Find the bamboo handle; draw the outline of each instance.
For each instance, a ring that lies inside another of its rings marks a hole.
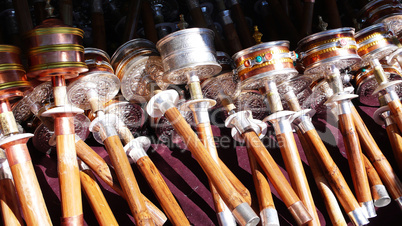
[[[349,187],[342,174],[336,164],[333,160],[327,149],[315,129],[312,129],[303,134],[303,136],[308,143],[314,153],[314,155],[320,165],[322,170],[323,170],[327,180],[330,184],[333,191],[347,214],[354,210],[360,207],[355,197]]]
[[[10,178],[0,179],[0,202],[1,210],[3,218],[3,222],[5,226],[13,226],[24,225],[18,205],[18,198],[15,192],[15,188],[13,180]]]
[[[386,127],[386,130],[392,147],[395,159],[399,168],[399,169],[402,174],[402,136],[396,124],[391,124]]]
[[[190,225],[190,224],[178,203],[160,174],[158,170],[148,156],[145,156],[139,159],[138,159],[136,163],[137,165],[149,184],[162,207],[167,216],[174,225]]]
[[[371,201],[372,199],[368,180],[365,168],[364,169],[363,157],[361,149],[359,140],[353,119],[351,114],[340,114],[339,117],[339,126],[341,133],[342,133],[346,151],[349,165],[354,186],[356,194],[357,199],[360,204]]]
[[[248,155],[250,163],[250,167],[252,172],[253,179],[256,192],[258,199],[260,211],[264,209],[269,208],[275,209],[275,208],[270,187],[268,182],[266,178],[256,160],[253,154],[249,149],[248,151]]]
[[[365,156],[364,155],[364,160],[365,166],[367,173],[370,185],[372,186],[377,185],[383,185],[383,184],[378,174],[371,163],[370,163],[369,159]]]
[[[294,136],[292,132],[287,132],[285,133],[281,133],[276,135],[283,159],[284,159],[285,166],[290,178],[291,184],[295,191],[303,202],[310,213],[313,217],[313,221],[317,222],[318,217],[313,199],[311,193],[307,180],[295,141]]]
[[[297,129],[298,136],[301,143],[311,170],[316,184],[319,190],[332,224],[340,226],[346,226],[347,224],[338,203],[337,199],[332,191],[328,182],[325,178],[319,164],[318,159],[314,156],[313,147],[310,146],[307,140],[301,130]],[[319,218],[314,222],[318,225],[320,225]],[[356,208],[359,208],[357,201],[355,201]],[[355,199],[354,197],[351,198]]]
[[[233,173],[222,161],[219,157],[219,165],[224,173],[231,183],[235,188],[242,196],[247,203],[251,203],[252,202],[250,193],[249,191],[243,184]]]
[[[398,177],[392,168],[388,161],[383,154],[369,131],[357,111],[356,108],[352,107],[352,112],[353,118],[363,149],[372,163],[380,177],[382,181],[385,185],[392,198],[395,199],[402,197],[402,184]]]
[[[402,105],[399,99],[395,100],[394,100],[388,103],[388,107],[389,106],[391,111],[391,115],[394,120],[398,126],[399,130],[402,131]]]
[[[125,194],[126,199],[130,207],[132,213],[135,219],[137,225],[154,225],[154,223],[146,207],[145,208],[145,203],[141,195],[141,193],[135,177],[130,165],[123,147],[119,138],[116,134],[113,136],[107,137],[104,141],[105,146],[111,160],[113,166],[114,166],[118,180]]]
[[[75,148],[75,134],[66,134],[64,135],[57,135],[56,140],[58,171],[60,188],[62,208],[62,221],[74,221],[78,226],[83,220],[83,214],[81,196],[81,190],[80,183],[79,172],[76,153]],[[55,128],[61,125],[56,124],[57,119],[55,122]]]
[[[256,44],[252,36],[250,29],[246,20],[242,9],[240,5],[241,4],[235,4],[231,6],[230,10],[232,15],[233,15],[232,18],[237,28],[239,37],[243,48],[247,48],[252,46]]]
[[[24,218],[28,226],[29,225],[52,225],[52,223],[43,198],[39,185],[28,150],[26,143],[29,139],[23,139],[16,141],[18,142],[7,147],[2,147],[6,152],[7,159],[8,159],[14,180],[15,185],[22,209]]]
[[[223,173],[218,165],[207,151],[197,136],[181,115],[177,108],[172,107],[165,112],[165,116],[171,123],[177,133],[181,136],[191,152],[209,178],[215,186],[219,194],[228,206],[230,210],[234,210],[236,207],[245,202],[241,195],[237,191]]]
[[[141,0],[131,0],[131,1],[128,12],[129,12],[127,16],[125,24],[125,28],[123,36],[123,42],[126,42],[134,38],[135,38],[137,30],[138,21],[139,21],[140,12],[141,4]]]
[[[91,170],[82,170],[80,174],[81,183],[85,194],[89,202],[97,220],[100,226],[105,226],[118,225],[118,224],[111,210],[109,205],[106,200],[99,186],[96,181],[94,176]]]
[[[304,37],[310,35],[312,30],[312,24],[314,8],[314,0],[312,1],[304,1],[303,8],[303,14],[301,30],[300,32],[302,37]]]
[[[122,197],[126,200],[126,197],[117,179],[114,169],[107,164],[104,159],[100,156],[90,147],[82,140],[78,140],[76,143],[77,156],[90,167],[93,172],[108,185]],[[150,201],[142,194],[142,196],[155,224],[159,225],[163,225],[167,219],[164,213]]]

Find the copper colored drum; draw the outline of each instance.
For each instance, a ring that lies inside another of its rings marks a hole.
[[[18,47],[7,45],[0,45],[0,99],[6,99],[10,101],[16,98],[21,98],[26,90],[30,89],[31,85],[27,80],[24,69],[22,65],[19,57],[20,51]]]
[[[216,52],[214,48],[214,34],[212,30],[201,28],[191,28],[174,32],[166,36],[159,41],[156,46],[161,55],[164,71],[164,81],[169,83],[178,84],[184,84],[188,82],[187,73],[192,72],[201,80],[208,78],[217,74],[222,70],[216,59]]]
[[[289,51],[289,41],[275,41],[259,44],[236,53],[232,57],[234,60],[239,78],[242,83],[242,89],[255,89],[264,86],[264,80],[274,80],[277,84],[297,75],[298,73],[294,67],[293,63],[294,53]]]
[[[380,106],[378,98],[378,94],[373,95],[373,91],[378,87],[378,83],[375,78],[374,73],[371,67],[364,67],[359,70],[356,74],[355,78],[356,94],[359,95],[359,101],[365,105],[374,106]],[[383,65],[382,66],[389,81],[402,80],[401,73],[397,69],[391,66]],[[402,88],[400,84],[395,85],[395,90],[399,97],[402,97]]]
[[[381,59],[396,50],[397,46],[393,44],[391,36],[389,34],[388,29],[383,23],[373,25],[361,30],[355,34],[355,40],[358,45],[358,49],[357,51],[360,57],[365,61],[372,59]]]
[[[81,74],[85,74],[94,71],[100,72],[102,71],[111,73],[115,73],[110,63],[110,56],[104,51],[100,49],[96,48],[85,48],[84,50],[84,54],[85,62],[88,68],[88,72]]]
[[[359,12],[357,16],[358,20],[362,22],[363,28],[377,23],[383,23],[387,25],[392,31],[397,32],[402,29],[402,4],[397,0],[374,0],[365,5]]]
[[[357,53],[357,45],[354,36],[354,28],[338,28],[317,33],[306,37],[300,41],[299,40],[297,51],[299,55],[299,62],[305,70],[304,75],[317,74],[322,74],[330,65],[334,65],[339,69],[344,69],[359,62],[361,59]]]
[[[35,77],[39,80],[44,81],[50,81],[52,76],[63,76],[67,79],[75,77],[79,74],[88,70],[84,60],[84,47],[81,45],[83,36],[83,30],[76,28],[65,26],[60,20],[53,18],[45,20],[45,21],[27,34],[27,41],[29,45],[28,58],[30,66],[29,69],[28,77]]]

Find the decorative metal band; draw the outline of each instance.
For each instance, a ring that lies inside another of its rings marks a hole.
[[[82,45],[76,44],[59,44],[55,45],[49,45],[36,47],[29,50],[29,55],[37,54],[42,53],[52,52],[61,51],[76,51],[84,53],[84,48]]]
[[[243,74],[247,73],[251,71],[265,66],[282,63],[293,63],[293,60],[289,58],[279,58],[281,59],[276,59],[259,64],[253,66],[253,67],[246,68],[245,69],[243,65],[238,68],[239,77],[240,76]]]
[[[0,52],[9,52],[13,53],[20,54],[20,49],[18,47],[10,45],[0,45]]]
[[[20,64],[8,63],[10,64],[0,64],[0,72],[5,71],[12,70],[16,70],[25,72],[24,67]]]
[[[28,37],[38,36],[42,35],[55,34],[68,34],[80,36],[82,39],[84,35],[84,31],[78,28],[68,27],[53,27],[51,28],[41,28],[35,29],[28,33],[27,36]]]
[[[307,50],[315,48],[315,47],[330,43],[334,43],[340,41],[340,40],[351,41],[349,40],[354,41],[354,38],[352,37],[337,37],[339,38],[334,38],[326,40],[321,41],[316,43],[314,43],[310,45],[306,48]]]
[[[356,41],[358,44],[365,41],[375,37],[378,36],[384,36],[384,33],[376,32],[373,33],[361,39],[356,39]]]
[[[79,214],[81,215],[78,215],[70,217],[61,218],[61,220],[60,225],[63,226],[69,226],[82,225],[84,224],[83,219],[83,214]]]
[[[63,135],[71,135],[75,134],[74,127],[74,117],[56,117],[54,120],[54,124],[55,126],[54,131],[56,136]]]
[[[244,59],[238,63],[236,64],[240,66],[242,65],[247,61],[257,59],[255,58],[260,57],[264,58],[270,54],[275,54],[288,53],[289,51],[289,49],[280,49],[278,50],[272,50],[264,52],[261,52],[263,53],[256,55],[251,56],[253,57],[249,57]],[[269,57],[272,58],[272,56]]]
[[[361,56],[366,55],[361,53],[364,52],[368,49],[376,45],[385,43],[389,42],[387,38],[382,38],[382,39],[375,41],[371,42],[368,44],[358,48],[358,54]]]
[[[7,154],[7,158],[10,166],[11,167],[15,165],[20,164],[31,161],[31,158],[29,152],[28,152],[26,144],[16,144],[6,149]]]
[[[34,71],[50,69],[59,68],[74,67],[87,68],[87,65],[83,62],[53,62],[55,63],[51,63],[36,65],[34,66],[29,68],[29,71]]]
[[[17,123],[16,122],[12,111],[8,111],[0,114],[0,124],[3,131],[3,135],[7,135],[17,133],[19,132]]]
[[[4,83],[0,84],[0,90],[12,88],[21,87],[28,87],[32,85],[27,81],[14,81],[16,82],[12,82]]]
[[[346,46],[341,48],[337,47],[337,46],[325,49],[322,50],[317,52],[314,54],[306,56],[306,58],[302,61],[307,61],[307,60],[315,58],[320,55],[323,54],[336,51],[343,49],[355,49],[356,51],[357,47],[358,46],[352,45],[348,46]],[[305,66],[307,66],[306,64]]]

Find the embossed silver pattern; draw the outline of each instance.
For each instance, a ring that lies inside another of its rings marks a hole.
[[[216,100],[216,105],[213,107],[214,109],[222,106],[221,101],[219,97],[220,93],[223,92],[223,94],[228,96],[233,99],[234,99],[240,94],[240,90],[239,83],[234,79],[236,79],[233,74],[233,72],[228,72],[215,77],[210,78],[202,82],[201,87],[203,94],[205,98],[210,98]]]

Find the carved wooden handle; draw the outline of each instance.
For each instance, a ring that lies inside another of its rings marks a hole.
[[[93,172],[108,185],[122,197],[126,199],[125,195],[117,179],[117,176],[113,168],[106,163],[104,159],[100,156],[90,147],[82,140],[78,140],[76,143],[77,156],[90,167]],[[153,219],[156,225],[163,225],[167,219],[164,213],[150,201],[142,194],[145,204]]]
[[[381,179],[385,185],[393,200],[402,196],[402,184],[400,180],[385,157],[380,149],[366,126],[360,116],[356,109],[357,108],[352,107],[352,114],[353,118],[360,141],[363,149],[375,168]]]
[[[91,170],[82,170],[80,174],[81,183],[86,196],[90,204],[95,216],[97,220],[100,225],[118,225],[118,224],[111,210],[109,205],[106,200],[99,186],[96,181],[94,176]]]
[[[125,194],[126,199],[130,207],[132,213],[135,219],[137,225],[155,225],[146,207],[143,199],[138,185],[130,164],[127,158],[126,154],[119,138],[117,135],[107,137],[104,141],[105,146],[111,160],[113,166],[114,166],[118,180]]]
[[[165,116],[170,122],[174,128],[177,133],[181,136],[189,149],[192,153],[195,158],[201,166],[207,175],[209,179],[215,186],[219,194],[225,202],[231,211],[239,205],[245,202],[243,198],[236,190],[224,174],[217,163],[213,159],[192,129],[181,115],[177,108],[172,107],[165,112]]]
[[[190,224],[178,203],[160,174],[158,170],[148,156],[145,156],[139,159],[138,159],[136,163],[142,174],[146,179],[149,184],[167,216],[171,221],[175,225],[190,225]]]
[[[361,149],[359,140],[353,119],[351,114],[340,114],[339,117],[339,126],[341,133],[342,133],[346,151],[349,165],[355,190],[357,199],[360,204],[371,201],[372,199],[368,180],[365,168],[364,167],[363,157]]]
[[[9,178],[5,178],[0,180],[0,202],[1,210],[3,218],[3,222],[5,226],[14,226],[24,225],[18,205],[18,198],[15,192],[15,188],[13,180]]]

